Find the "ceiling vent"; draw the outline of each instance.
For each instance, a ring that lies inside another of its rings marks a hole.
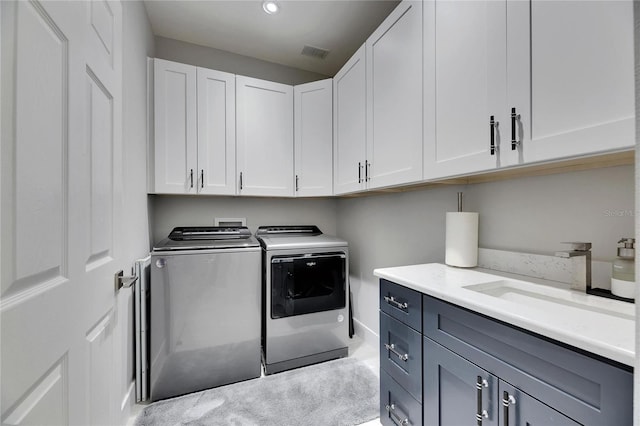
[[[328,54],[329,54],[329,50],[324,49],[315,47],[309,45],[305,45],[302,50],[301,54],[319,59],[325,59]]]

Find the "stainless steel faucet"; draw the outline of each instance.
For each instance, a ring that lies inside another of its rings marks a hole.
[[[569,244],[572,248],[567,251],[560,251],[555,253],[555,256],[565,258],[570,258],[572,267],[572,279],[571,288],[577,290],[584,292],[589,292],[591,288],[592,275],[591,270],[591,250],[592,244],[589,242],[564,242],[561,244]]]

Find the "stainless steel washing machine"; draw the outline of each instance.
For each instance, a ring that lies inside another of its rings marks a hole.
[[[349,324],[348,245],[345,240],[323,234],[316,226],[260,226],[255,234],[262,247],[263,283],[263,303],[262,344],[265,373],[269,374],[337,358],[348,356]]]
[[[150,299],[149,380],[151,401],[162,399],[261,376],[260,326],[261,288],[261,250],[258,242],[247,227],[183,227],[174,229],[169,236],[155,247],[151,255]]]

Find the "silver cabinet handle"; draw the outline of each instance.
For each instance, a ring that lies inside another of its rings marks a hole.
[[[243,172],[240,172],[239,182],[240,186],[240,190],[244,189],[243,188]]]
[[[370,167],[371,164],[367,161],[365,161],[365,180],[366,182],[370,181],[369,171]]]
[[[494,121],[494,115],[490,116],[490,153],[491,155],[495,155],[498,150],[498,148],[496,144],[495,132],[497,127],[498,127],[498,121]]]
[[[398,352],[394,344],[390,344],[385,343],[385,348],[389,351],[391,352],[395,355],[401,360],[406,362],[409,358],[409,356],[407,353],[403,354]]]
[[[516,402],[515,398],[506,391],[503,391],[503,397],[502,401],[503,409],[503,417],[504,419],[503,426],[509,426],[509,409],[510,405],[514,405],[517,403]]]
[[[362,183],[362,166],[361,162],[358,162],[358,183]]]
[[[396,300],[393,296],[384,296],[384,298],[385,302],[398,308],[399,309],[403,310],[407,310],[408,308],[408,304],[407,302],[401,303]]]
[[[477,376],[476,388],[477,406],[477,411],[476,416],[477,426],[482,426],[482,422],[484,418],[489,418],[487,410],[482,410],[482,396],[483,388],[488,388],[488,381],[480,376]]]
[[[190,169],[190,188],[193,188],[194,187],[193,180],[193,169]]]
[[[410,426],[411,424],[409,421],[408,417],[402,414],[399,415],[395,412],[401,413],[393,403],[391,405],[387,404],[385,408],[388,411],[391,418],[394,423],[398,426]]]
[[[516,133],[517,129],[516,126],[518,121],[519,123],[521,116],[521,115],[516,113],[516,108],[512,108],[511,111],[511,146],[512,150],[516,150],[516,149],[521,143],[521,141],[518,141],[516,137]]]
[[[201,182],[201,189],[205,188],[204,187],[204,171],[202,168],[201,170],[200,178]]]

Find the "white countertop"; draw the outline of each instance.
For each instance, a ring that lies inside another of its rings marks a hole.
[[[566,284],[478,268],[462,269],[435,263],[376,269],[374,275],[440,299],[604,357],[634,367],[635,357],[635,308],[633,304],[586,294],[570,289]],[[518,291],[513,292],[512,298],[500,298],[464,287],[477,285],[476,289],[482,289],[484,284],[506,279],[512,280],[511,284],[520,288],[525,296],[519,299]],[[536,299],[527,299],[526,294],[541,295]]]

